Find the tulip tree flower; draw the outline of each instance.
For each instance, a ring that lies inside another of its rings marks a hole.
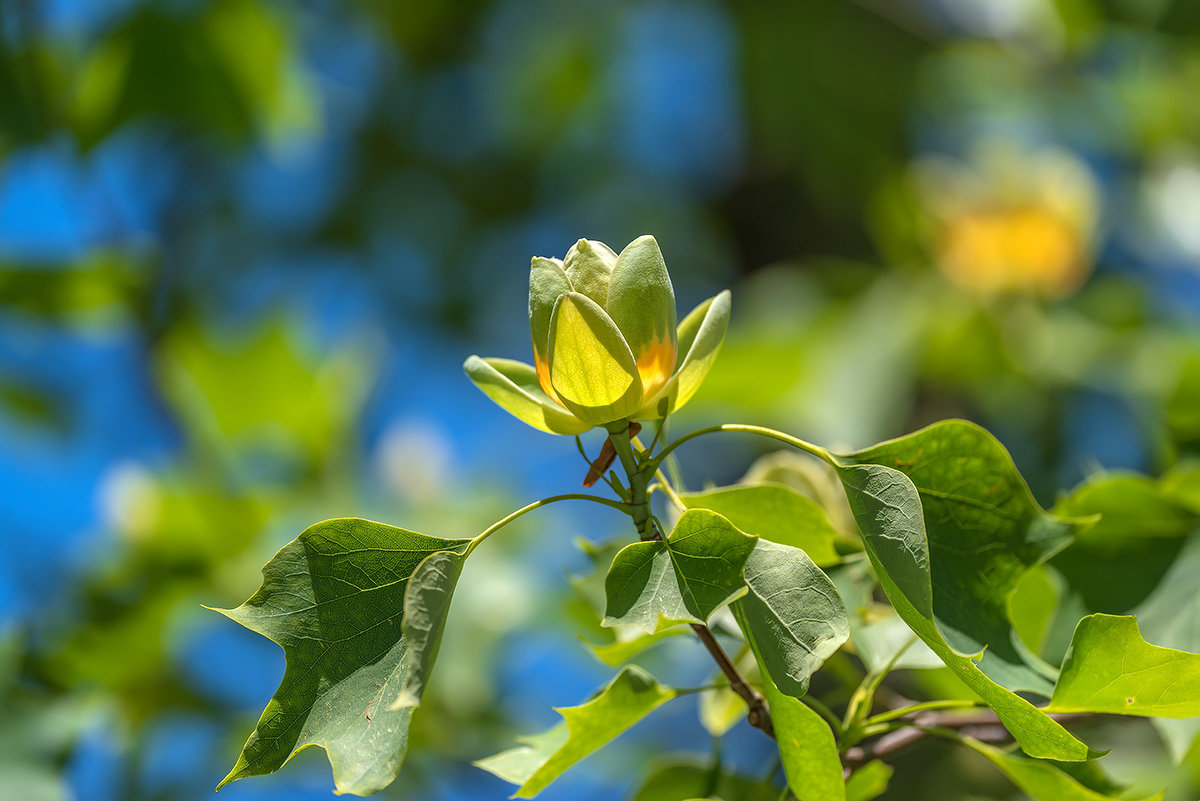
[[[683,406],[692,397],[707,374],[725,337],[730,309],[730,293],[726,290],[700,304],[677,326],[674,293],[662,254],[654,237],[646,235],[634,240],[619,255],[602,242],[580,239],[562,259],[535,257],[531,263],[529,315],[535,365],[506,359],[471,356],[464,365],[465,372],[490,399],[527,424],[550,433],[572,435],[622,420],[658,419]]]

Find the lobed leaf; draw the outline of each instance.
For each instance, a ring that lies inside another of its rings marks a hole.
[[[741,532],[722,516],[708,510],[697,509],[685,511],[666,541],[645,541],[626,546],[614,558],[605,581],[607,604],[604,626],[630,624],[652,633],[661,620],[704,623],[713,612],[744,590],[743,567],[756,545],[756,539]]]
[[[1159,647],[1146,643],[1140,635],[1135,617],[1093,614],[1080,621],[1069,649],[1049,709],[1056,712],[1093,712],[1178,718],[1200,716],[1200,654]]]
[[[835,564],[840,558],[833,545],[838,535],[818,503],[781,484],[763,483],[751,485],[739,485],[708,490],[703,492],[682,494],[681,499],[688,508],[705,508],[721,514],[741,530],[773,542],[801,549],[819,566]]]
[[[365,795],[381,790],[395,779],[405,758],[412,707],[388,708],[408,679],[409,643],[403,632],[405,594],[411,576],[425,558],[439,552],[463,553],[470,540],[436,538],[362,519],[332,519],[312,526],[278,552],[263,568],[263,586],[237,609],[217,611],[282,645],[286,660],[285,676],[222,786],[238,778],[274,772],[299,750],[314,745],[326,749],[338,792]]]
[[[664,703],[677,695],[677,690],[659,684],[654,678],[637,666],[627,666],[593,699],[579,706],[558,709],[565,721],[538,735],[523,739],[524,745],[476,762],[478,766],[519,787],[513,797],[532,799],[569,768],[615,738]]]

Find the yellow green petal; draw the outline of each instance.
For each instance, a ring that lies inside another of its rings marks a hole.
[[[627,417],[641,406],[643,393],[641,381],[632,353],[616,326],[600,306],[583,294],[573,292],[563,296],[555,307],[550,326],[550,378],[558,398],[577,418],[593,425],[600,425]]]
[[[660,392],[650,397],[642,408],[633,416],[637,419],[655,419],[659,417],[658,404],[664,396],[669,399],[668,412],[672,412],[687,403],[699,388],[716,358],[723,343],[728,326],[731,304],[731,293],[726,290],[700,304],[688,314],[680,324],[678,329],[679,365],[675,373]]]
[[[554,402],[541,390],[534,367],[518,361],[494,358],[485,359],[472,355],[464,364],[464,370],[477,387],[502,408],[525,423],[540,430],[556,434],[577,434],[589,430],[592,426],[579,420]]]
[[[648,394],[655,393],[664,385],[676,362],[676,311],[673,290],[664,260],[656,240],[651,236],[642,236],[630,243],[617,258],[609,285],[608,299],[605,309],[629,344]]]

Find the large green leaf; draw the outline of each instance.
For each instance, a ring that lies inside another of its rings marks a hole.
[[[780,691],[768,675],[763,676],[764,695],[768,703],[784,769],[790,789],[799,801],[845,801],[846,789],[837,745],[829,725],[822,717],[801,701]]]
[[[904,473],[891,467],[871,464],[854,464],[847,459],[837,469],[846,491],[848,502],[862,532],[867,551],[881,585],[896,611],[933,652],[971,689],[987,703],[1025,751],[1032,756],[1074,761],[1087,759],[1095,753],[1029,702],[989,678],[972,659],[959,653],[947,643],[935,621],[933,584],[930,567],[930,545],[920,496],[917,489]]]
[[[1058,518],[1044,512],[1036,503],[1003,447],[983,429],[964,421],[949,421],[845,457],[848,463],[882,465],[905,474],[919,493],[926,533],[933,618],[946,642],[960,654],[983,653],[977,664],[994,681],[1011,690],[1049,694],[1053,686],[1051,669],[1028,652],[1015,634],[1008,616],[1007,598],[1024,572],[1066,546],[1089,523]],[[926,600],[922,597],[916,605],[923,611]]]
[[[970,748],[985,757],[997,767],[1019,788],[1037,801],[1109,801],[1120,796],[1098,792],[1081,783],[1061,768],[1046,760],[1030,758],[1018,752],[1004,751],[964,736],[961,741]],[[1158,801],[1165,793],[1160,792],[1140,801]]]
[[[638,542],[625,547],[614,558],[605,582],[607,604],[604,625],[629,624],[653,632],[662,620],[704,623],[712,613],[744,589],[743,567],[756,545],[757,539],[741,532],[722,516],[708,510],[696,509],[684,512],[666,541]]]
[[[1057,712],[1096,712],[1177,718],[1200,716],[1200,654],[1159,647],[1146,643],[1139,633],[1136,618],[1096,614],[1084,618],[1080,621],[1067,656],[1049,708]]]
[[[238,608],[219,612],[282,645],[287,663],[284,677],[222,786],[237,779],[276,771],[298,750],[315,744],[326,749],[338,792],[366,795],[380,790],[394,780],[404,760],[412,708],[388,709],[408,679],[408,641],[403,635],[405,593],[412,574],[426,557],[439,552],[463,553],[469,541],[440,539],[361,519],[333,519],[312,526],[278,552],[263,568],[263,586]]]
[[[802,550],[760,539],[745,564],[744,573],[748,592],[732,605],[733,611],[762,668],[785,695],[799,697],[806,694],[810,677],[848,638],[849,627],[843,603],[833,583]]]
[[[676,690],[659,684],[652,676],[636,666],[627,666],[593,699],[579,706],[558,709],[565,721],[538,735],[521,739],[526,744],[474,763],[480,767],[519,787],[513,797],[532,799],[569,768],[615,738],[662,704],[676,696]]]
[[[741,530],[770,541],[802,549],[819,566],[829,565],[840,561],[833,544],[838,536],[822,509],[814,501],[781,484],[757,484],[753,485],[739,485],[714,489],[703,492],[682,494],[681,499],[688,508],[706,508],[721,514]]]
[[[407,641],[408,672],[400,692],[391,708],[412,707],[418,706],[439,649],[451,600],[466,559],[465,553],[454,551],[439,551],[428,556],[419,564],[409,580],[405,595],[402,635]]]

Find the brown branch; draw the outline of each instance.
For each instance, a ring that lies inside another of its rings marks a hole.
[[[692,627],[729,681],[731,690],[744,700],[749,708],[747,719],[750,724],[760,729],[774,739],[775,734],[769,710],[764,698],[747,683],[706,625],[692,623]]]
[[[849,778],[853,772],[867,763],[896,753],[930,736],[930,728],[959,730],[964,734],[982,742],[993,743],[1007,743],[1013,740],[1012,736],[990,709],[970,713],[948,712],[922,712],[911,717],[900,719],[906,726],[882,735],[879,739],[865,746],[855,746],[845,750],[841,756],[845,777]],[[1059,722],[1096,719],[1100,716],[1093,713],[1053,713],[1047,716]]]

